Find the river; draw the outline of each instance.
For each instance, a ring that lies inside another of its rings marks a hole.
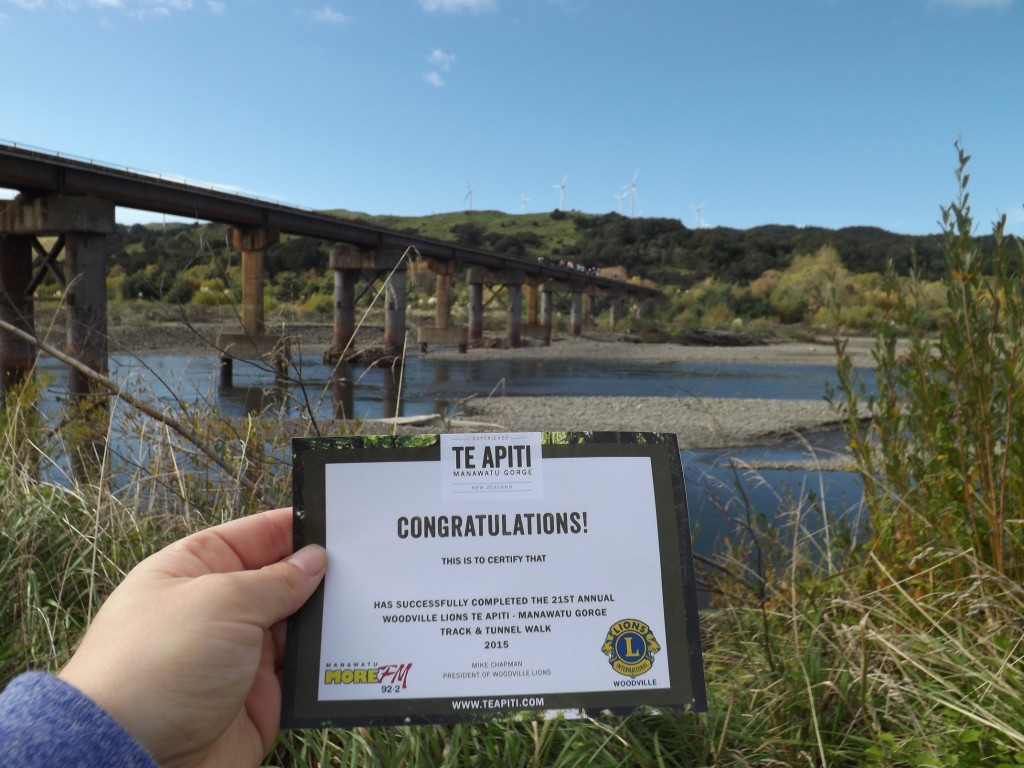
[[[823,398],[828,384],[836,385],[835,366],[817,365],[551,360],[533,361],[409,358],[399,376],[383,367],[350,367],[345,387],[332,385],[331,370],[316,356],[297,359],[293,383],[284,388],[276,386],[273,371],[236,360],[234,367],[234,387],[220,388],[216,357],[156,354],[138,357],[111,356],[111,376],[135,394],[144,394],[149,401],[171,404],[176,400],[208,402],[235,416],[272,407],[293,418],[307,409],[321,419],[330,419],[339,407],[354,418],[370,419],[395,414],[410,416],[442,412],[469,395],[546,396],[644,396],[789,399],[811,400]],[[799,440],[766,446],[682,452],[694,550],[705,555],[719,551],[727,536],[734,544],[747,536],[743,526],[749,520],[784,537],[795,509],[800,511],[800,525],[825,537],[835,534],[830,525],[850,523],[860,500],[860,479],[852,472],[765,469],[745,470],[735,466],[793,461],[842,452],[843,437],[835,432],[813,435],[810,443]],[[62,365],[44,357],[38,364],[47,381],[43,407],[55,412],[66,393],[66,372]],[[871,386],[870,372],[864,372],[865,381]],[[859,521],[849,527],[860,530]]]

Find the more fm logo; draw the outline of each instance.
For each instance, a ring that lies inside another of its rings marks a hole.
[[[402,663],[381,665],[374,667],[344,668],[328,668],[324,670],[324,685],[346,685],[359,684],[386,685],[404,688],[408,687],[408,677],[413,663]]]

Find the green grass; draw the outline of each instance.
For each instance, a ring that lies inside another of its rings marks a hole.
[[[877,554],[866,553],[834,530],[828,560],[822,561],[821,531],[808,531],[809,501],[784,501],[791,521],[782,529],[766,530],[751,521],[720,560],[713,576],[715,601],[701,616],[710,709],[707,714],[644,714],[621,719],[288,732],[280,738],[267,764],[309,766],[673,766],[818,765],[843,766],[942,765],[1024,766],[1024,647],[1024,588],[963,552],[920,551],[914,579],[900,578]],[[89,480],[53,485],[39,482],[35,467],[57,447],[31,408],[31,397],[7,409],[0,433],[0,579],[7,597],[0,609],[2,626],[14,628],[0,639],[0,683],[27,668],[56,669],[64,662],[90,617],[128,569],[141,558],[191,530],[228,519],[256,506],[231,474],[217,471],[200,458],[181,463],[180,442],[138,420],[132,429],[151,449],[148,462],[113,484],[109,455]],[[248,456],[251,471],[283,461],[285,447],[267,437],[262,459],[240,449],[233,454],[237,462]],[[237,440],[238,428],[195,403],[188,418],[215,425],[207,433]],[[287,494],[281,473],[267,473],[263,485],[270,493]],[[942,578],[955,559],[962,579]]]

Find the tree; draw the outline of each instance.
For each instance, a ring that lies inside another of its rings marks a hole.
[[[771,298],[772,303],[784,321],[793,322],[806,319],[824,309],[832,308],[836,301],[848,294],[851,288],[849,272],[840,259],[838,252],[832,245],[820,247],[814,254],[797,255],[783,273]],[[798,312],[801,316],[795,317]]]

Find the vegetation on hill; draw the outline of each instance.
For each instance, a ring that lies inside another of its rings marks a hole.
[[[623,327],[649,340],[685,339],[697,328],[722,328],[770,332],[788,324],[821,325],[868,331],[887,309],[883,275],[890,269],[902,280],[913,274],[932,283],[921,290],[925,303],[938,312],[941,289],[935,281],[943,269],[945,244],[941,235],[907,236],[867,226],[838,229],[769,225],[743,230],[724,228],[690,229],[676,219],[630,218],[614,213],[596,215],[561,211],[515,215],[491,211],[465,211],[420,217],[371,216],[345,211],[332,211],[336,215],[423,237],[516,256],[620,269],[632,279],[643,279],[661,288],[666,298],[644,320],[628,319]],[[239,301],[241,292],[237,253],[230,247],[225,224],[120,225],[110,239],[110,295],[123,300],[161,301],[174,304],[227,304]],[[280,305],[315,314],[329,314],[333,306],[333,276],[326,267],[331,243],[286,235],[265,253],[266,305],[270,311]],[[410,303],[428,303],[435,289],[431,274],[410,280]],[[977,238],[981,261],[990,263],[995,246],[992,236]],[[455,282],[452,294],[457,306],[465,305],[465,286]]]

